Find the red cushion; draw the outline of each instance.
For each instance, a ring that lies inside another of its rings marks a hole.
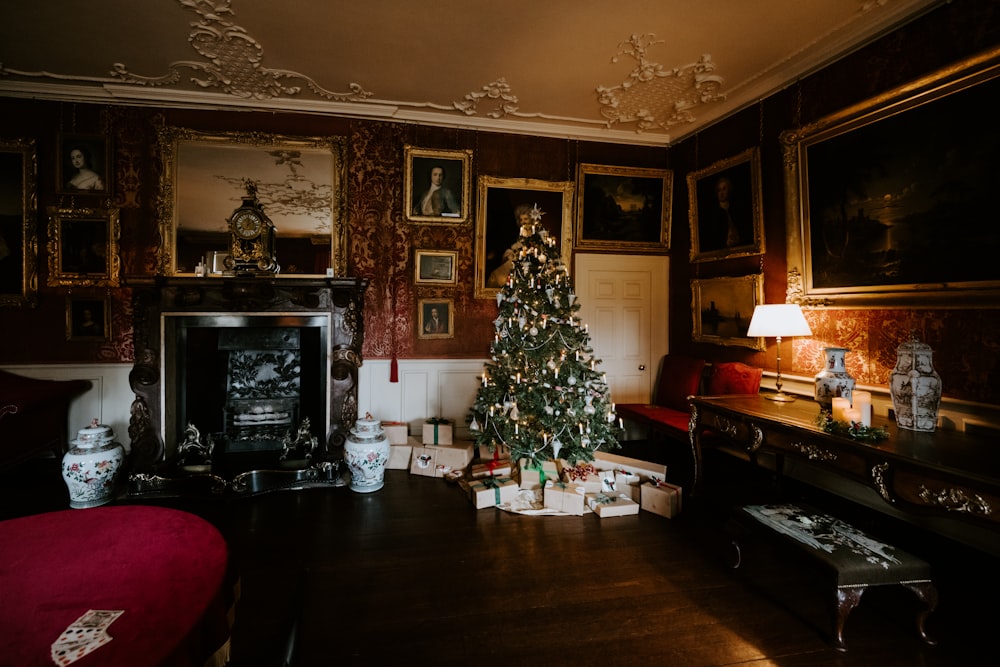
[[[707,386],[708,395],[753,394],[759,393],[763,369],[754,367],[738,362],[723,362],[714,364]]]
[[[698,395],[704,367],[706,360],[679,355],[667,354],[662,360],[659,376],[655,404],[688,413],[690,409],[687,398],[692,395]]]

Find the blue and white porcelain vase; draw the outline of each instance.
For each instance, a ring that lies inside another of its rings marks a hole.
[[[354,491],[364,493],[377,491],[384,486],[384,475],[391,451],[390,443],[387,435],[381,427],[381,422],[372,418],[368,413],[364,419],[359,418],[347,437],[344,446],[344,459],[351,474],[350,488]]]
[[[114,433],[110,426],[101,424],[95,418],[90,426],[79,430],[77,439],[71,441],[71,447],[63,457],[62,466],[62,475],[69,491],[70,507],[76,509],[90,508],[106,504],[114,498],[118,485],[119,476],[125,457],[124,449],[120,443],[114,441]]]
[[[815,375],[814,399],[820,404],[822,409],[831,410],[833,398],[841,397],[851,401],[855,383],[855,379],[847,373],[845,359],[848,349],[839,347],[824,347],[825,361],[824,369]]]
[[[942,393],[941,380],[932,363],[933,352],[929,345],[920,342],[912,332],[910,339],[897,347],[897,360],[896,365],[890,376],[890,391],[897,425],[903,429],[926,432],[933,432],[936,428]]]

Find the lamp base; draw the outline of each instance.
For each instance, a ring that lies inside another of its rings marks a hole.
[[[763,395],[766,399],[778,402],[793,402],[798,398],[782,391],[778,391],[777,393],[773,394],[765,394]]]

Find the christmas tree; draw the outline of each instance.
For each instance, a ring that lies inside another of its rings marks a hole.
[[[512,265],[509,277],[497,296],[499,314],[495,322],[496,333],[491,348],[491,362],[486,363],[469,425],[478,445],[487,445],[492,452],[502,445],[509,448],[513,461],[526,458],[532,466],[547,460],[561,458],[572,464],[593,460],[595,451],[617,448],[621,424],[616,417],[605,374],[598,371],[587,327],[574,314],[580,309],[566,266],[561,262],[555,240],[540,223],[542,213],[536,205],[530,210],[530,220],[521,225],[519,241],[510,249]]]

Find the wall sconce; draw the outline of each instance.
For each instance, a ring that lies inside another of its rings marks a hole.
[[[764,394],[767,399],[785,402],[795,401],[795,397],[782,391],[780,364],[781,355],[780,346],[783,337],[798,336],[812,336],[811,331],[798,304],[764,304],[756,306],[746,336],[753,337],[776,337],[777,349],[776,382],[777,394]]]

